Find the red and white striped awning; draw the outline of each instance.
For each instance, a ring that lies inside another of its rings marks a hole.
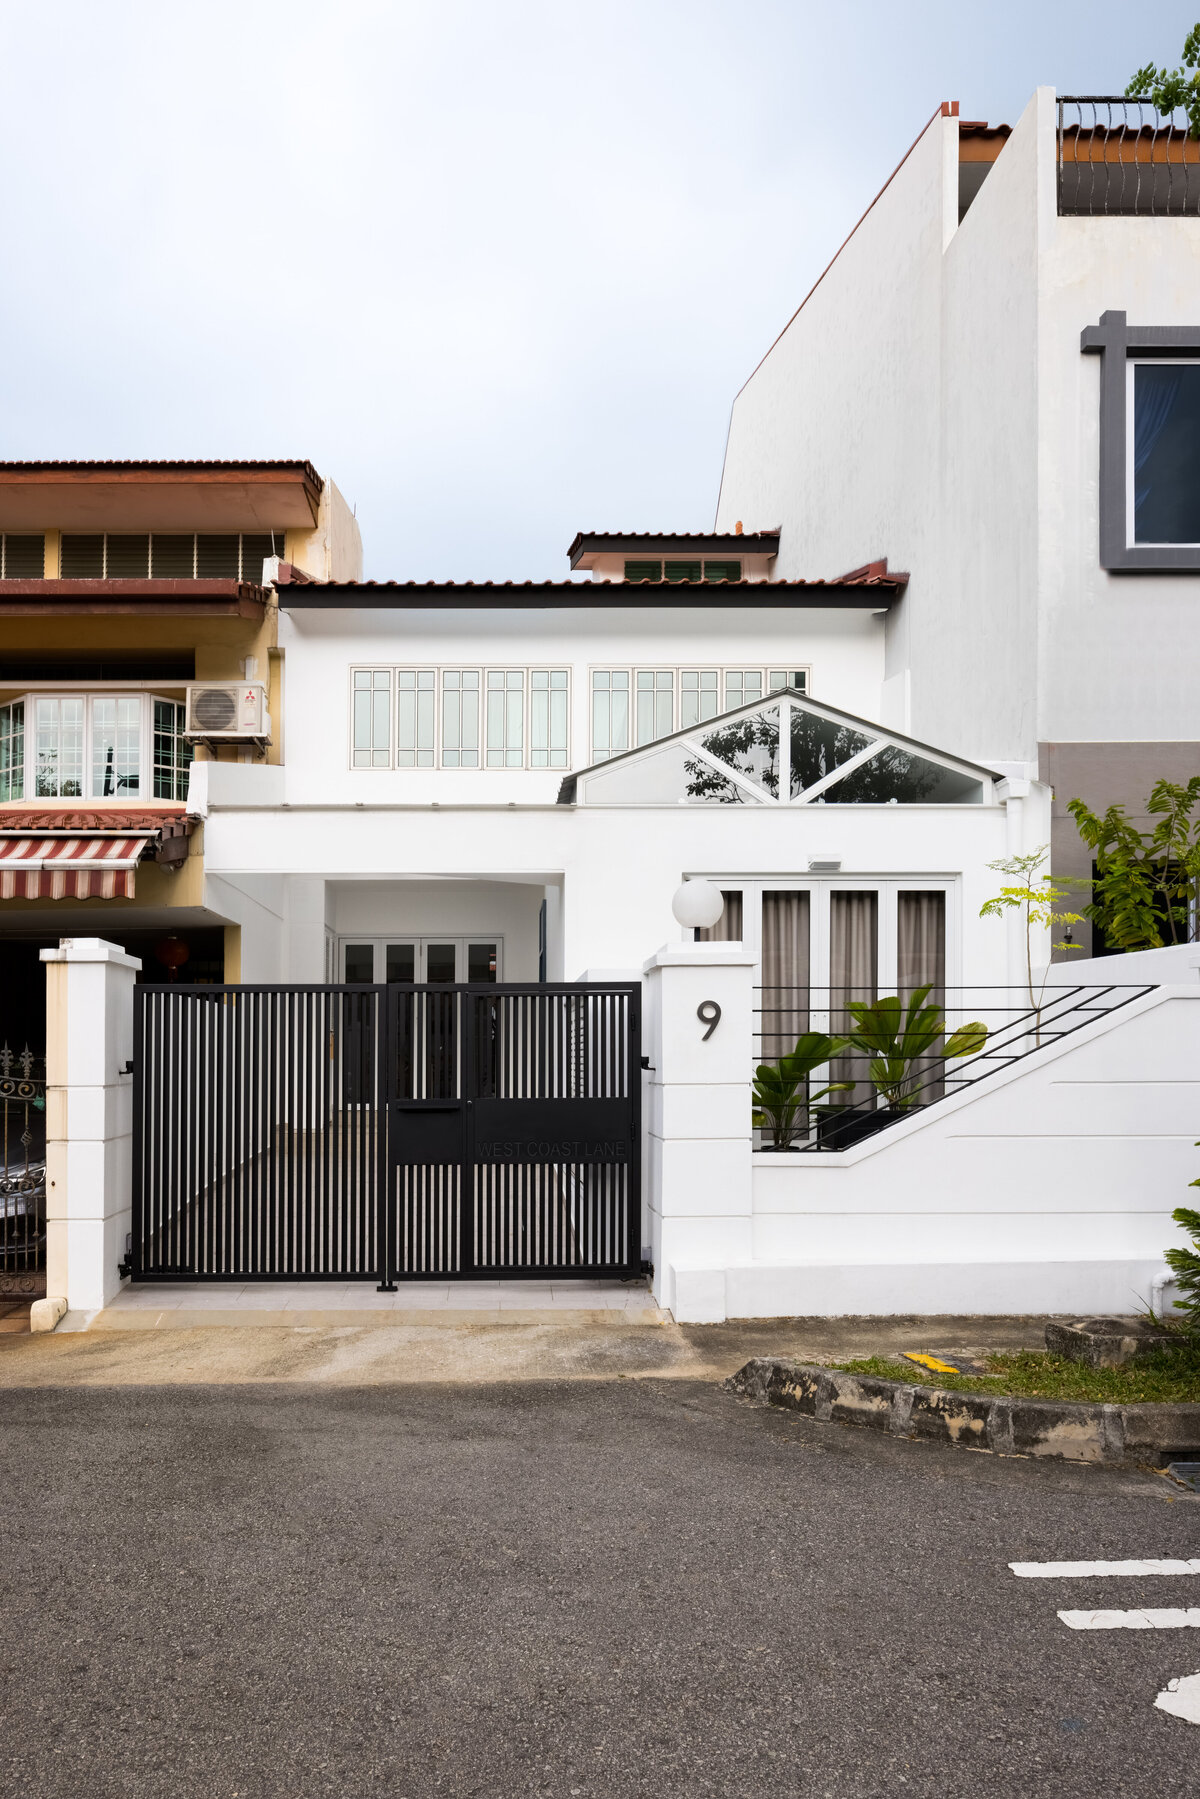
[[[147,845],[158,833],[116,836],[83,833],[58,835],[7,833],[0,831],[0,901],[17,898],[42,899],[135,898],[135,869]]]

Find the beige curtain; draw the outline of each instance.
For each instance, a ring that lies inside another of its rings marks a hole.
[[[741,942],[743,929],[743,897],[741,891],[721,890],[725,908],[721,917],[713,927],[694,927],[694,941]]]
[[[849,1029],[853,1022],[845,1007],[848,1001],[873,1001],[877,996],[878,966],[878,896],[874,891],[832,893],[830,901],[830,1030],[835,1036]],[[867,1075],[868,1059],[855,1053],[836,1058],[831,1067],[831,1079],[855,1082],[853,1090],[833,1097],[836,1104],[861,1105],[871,1101],[875,1093]]]
[[[898,993],[905,1002],[916,988],[929,984],[931,990],[927,1003],[945,1009],[945,892],[909,892],[898,895]],[[918,1103],[928,1103],[943,1096],[945,1064],[941,1055],[931,1055],[920,1060],[913,1071]],[[950,1021],[952,1027],[962,1020],[956,1018]]]
[[[810,938],[810,896],[803,892],[764,892],[762,903],[762,928],[761,1051],[763,1060],[776,1060],[793,1049],[799,1035],[809,1029]]]

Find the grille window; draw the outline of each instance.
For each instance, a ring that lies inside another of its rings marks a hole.
[[[767,693],[786,688],[809,692],[809,671],[755,668],[671,669],[593,669],[591,676],[591,746],[594,763],[764,698]],[[630,699],[634,700],[632,724],[630,716]]]
[[[236,579],[261,584],[264,559],[284,553],[285,533],[279,531],[272,533],[184,534],[171,532],[160,534],[64,534],[61,541],[61,573],[64,578],[156,579]],[[5,540],[5,574],[43,574],[44,538],[9,538]],[[20,567],[9,568],[8,544],[16,546],[13,555]]]
[[[627,560],[624,566],[625,581],[681,582],[688,583],[738,581],[742,580],[742,564],[740,560],[668,560],[665,564],[658,560]]]
[[[155,699],[153,705],[153,784],[155,799],[182,800],[186,798],[188,772],[193,756],[193,749],[184,736],[186,705],[171,701]]]
[[[44,562],[45,540],[43,535],[16,535],[4,534],[0,539],[0,551],[3,579],[44,579]]]
[[[63,535],[61,542],[61,576],[68,579],[104,578],[104,535]]]

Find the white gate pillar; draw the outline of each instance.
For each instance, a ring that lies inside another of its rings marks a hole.
[[[645,1044],[651,1069],[647,1127],[647,1193],[655,1296],[682,1322],[716,1322],[725,1319],[725,1268],[752,1261],[751,1081],[753,1044],[753,958],[736,942],[703,942],[664,947],[645,964],[646,990]],[[720,1017],[710,1029],[716,1007]]]
[[[122,1285],[118,1271],[131,1225],[132,1136],[132,1080],[126,1068],[132,1057],[134,980],[141,962],[100,938],[62,939],[58,948],[40,952],[47,967],[47,1297],[65,1299],[69,1311],[95,1311],[106,1305]]]

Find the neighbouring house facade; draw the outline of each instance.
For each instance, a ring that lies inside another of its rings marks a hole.
[[[283,751],[284,708],[274,592],[264,584],[264,564],[273,556],[318,579],[362,572],[357,525],[336,489],[305,462],[0,463],[0,976],[6,996],[5,1037],[42,1048],[44,977],[38,951],[65,936],[102,934],[141,957],[147,977],[211,983],[242,976],[241,916],[205,866],[203,825],[187,801],[192,762],[278,765]]]
[[[717,521],[766,520],[780,527],[779,577],[885,551],[911,578],[886,621],[880,718],[889,725],[1052,786],[1054,871],[1086,878],[1092,871],[1065,804],[1077,794],[1098,809],[1118,800],[1137,814],[1157,777],[1184,780],[1200,768],[1200,643],[1194,616],[1200,561],[1200,163],[1197,142],[1138,102],[1071,102],[1041,88],[1013,129],[961,120],[957,105],[941,107],[734,401]]]

